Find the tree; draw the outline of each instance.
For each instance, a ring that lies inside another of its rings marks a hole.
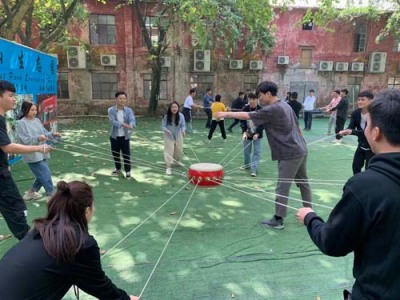
[[[264,53],[274,47],[274,28],[271,24],[274,17],[273,7],[270,0],[159,0],[156,4],[143,0],[131,0],[130,4],[134,5],[136,14],[141,30],[145,44],[148,50],[152,72],[152,80],[148,112],[153,115],[157,108],[161,77],[161,57],[168,47],[167,34],[173,25],[184,24],[190,29],[191,33],[197,36],[200,47],[204,49],[211,40],[215,48],[222,48],[227,55],[242,42],[244,43],[244,51],[249,52],[260,50]],[[158,28],[158,38],[154,40],[154,32],[148,24]],[[151,20],[147,13],[151,8]]]
[[[46,51],[53,42],[64,42],[67,38],[67,29],[71,22],[83,22],[88,19],[88,14],[80,0],[0,0],[0,36],[13,41],[17,36],[22,44],[35,48],[42,51]]]

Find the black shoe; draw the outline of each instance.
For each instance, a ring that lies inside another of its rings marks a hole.
[[[121,170],[115,169],[116,170],[112,171],[111,175],[114,176],[119,176],[121,174]]]
[[[232,129],[230,128],[227,129],[229,133],[232,133]]]
[[[269,220],[265,220],[260,223],[263,225],[265,225],[272,228],[279,229],[284,229],[283,220],[283,218],[278,219],[274,216]]]

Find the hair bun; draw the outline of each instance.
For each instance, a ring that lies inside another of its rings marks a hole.
[[[57,184],[57,189],[63,192],[68,192],[70,191],[69,184],[67,182],[63,181],[59,181]]]

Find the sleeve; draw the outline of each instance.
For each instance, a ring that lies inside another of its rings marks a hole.
[[[0,118],[0,146],[5,146],[11,144],[11,142],[6,130],[6,126],[5,122],[3,118]]]
[[[161,129],[164,131],[168,130],[167,127],[167,115],[164,115],[162,119],[161,125]]]
[[[268,106],[264,106],[262,109],[251,112],[249,112],[249,116],[250,118],[254,123],[254,125],[258,127],[259,126],[264,124],[268,122],[271,117],[271,111]]]
[[[242,134],[243,133],[247,132],[247,120],[240,120],[240,125],[242,130]],[[248,112],[247,107],[248,106],[245,106],[242,111],[247,112]]]
[[[179,113],[180,117],[180,125],[181,131],[186,131],[185,119],[183,114],[181,113]]]
[[[334,107],[330,109],[330,111],[334,111],[340,108],[346,107],[345,106],[346,104],[344,100],[342,98],[337,105],[337,106]]]
[[[94,242],[92,246],[80,250],[72,267],[70,276],[73,283],[74,284],[87,293],[99,299],[104,299],[129,300],[130,298],[126,292],[116,287],[112,282],[105,274],[102,268],[100,260],[100,254],[98,246],[92,237]]]
[[[128,110],[128,124],[134,127],[135,129],[136,127],[136,120],[132,109],[130,107]]]
[[[360,242],[363,237],[362,229],[363,227],[363,222],[366,218],[363,216],[364,212],[359,202],[352,192],[351,192],[345,187],[342,198],[332,211],[326,223],[314,213],[310,213],[306,215],[305,222],[309,235],[316,246],[325,254],[332,256],[344,256],[353,251]]]
[[[36,135],[32,135],[29,129],[29,128],[24,120],[20,120],[17,125],[16,130],[18,140],[21,144],[26,145],[38,145],[39,143],[39,137]]]
[[[118,128],[121,127],[122,124],[121,124],[118,122],[116,114],[113,114],[112,109],[114,107],[110,107],[108,110],[108,115],[111,125]]]
[[[357,126],[356,123],[357,114],[358,110],[356,110],[352,112],[349,125],[348,125],[347,129],[352,129],[352,130],[356,129]]]

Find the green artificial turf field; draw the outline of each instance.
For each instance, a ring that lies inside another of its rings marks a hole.
[[[109,126],[107,118],[86,118],[61,121],[60,129],[65,142],[57,145],[49,161],[54,183],[60,180],[85,180],[94,187],[96,211],[90,226],[90,232],[94,235],[102,249],[107,251],[102,260],[104,270],[117,286],[134,295],[142,294],[143,300],[240,299],[310,299],[332,300],[341,299],[342,289],[352,286],[352,255],[340,258],[333,258],[323,255],[312,243],[304,226],[300,226],[295,219],[296,208],[301,207],[300,195],[297,186],[292,184],[288,212],[284,230],[269,229],[259,225],[261,220],[271,217],[274,213],[274,192],[277,173],[277,163],[271,161],[269,148],[264,136],[261,163],[258,176],[254,178],[246,171],[239,169],[243,164],[243,149],[239,125],[223,143],[218,127],[210,144],[206,142],[208,130],[204,128],[206,120],[194,120],[193,127],[197,132],[186,136],[184,141],[185,167],[173,166],[173,176],[166,176],[163,155],[163,137],[159,119],[138,118],[138,126],[131,141],[132,161],[132,179],[110,176],[113,167],[108,134]],[[327,119],[314,119],[312,131],[303,133],[309,146],[308,173],[313,193],[314,209],[325,219],[340,198],[343,185],[352,174],[351,163],[356,144],[355,137],[345,137],[342,144],[331,143],[335,136],[326,137]],[[209,188],[197,187],[187,182],[187,171],[190,165],[198,162],[218,163],[224,167],[225,178],[221,186]],[[33,176],[26,164],[19,162],[13,168],[13,176],[22,194],[30,187]],[[45,213],[45,201],[28,201],[29,222]],[[0,257],[17,241],[12,238],[0,242]],[[2,218],[0,224],[0,234],[9,233]],[[81,292],[80,299],[94,299]],[[64,299],[75,299],[72,292]],[[227,126],[233,121],[227,120]]]

